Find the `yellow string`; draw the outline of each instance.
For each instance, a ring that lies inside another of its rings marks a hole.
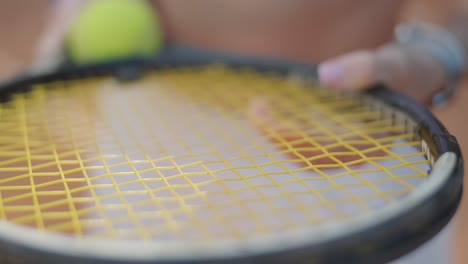
[[[237,238],[314,227],[333,221],[343,221],[363,213],[378,210],[392,203],[397,203],[426,179],[429,164],[408,129],[390,119],[383,119],[379,112],[361,104],[358,99],[319,89],[310,84],[293,82],[278,75],[257,73],[252,70],[235,71],[218,65],[213,67],[167,69],[153,72],[141,80],[131,83],[120,83],[110,78],[93,78],[36,85],[30,93],[16,95],[13,100],[0,106],[0,219],[40,229],[77,236],[151,240],[212,240],[222,238]],[[269,122],[249,112],[259,97],[266,100]]]

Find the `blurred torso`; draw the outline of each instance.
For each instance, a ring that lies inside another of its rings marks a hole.
[[[392,36],[394,26],[398,19],[404,0],[270,0],[155,0],[155,4],[163,20],[167,38],[169,42],[219,50],[252,54],[284,57],[315,62],[356,49],[374,48],[388,41]]]

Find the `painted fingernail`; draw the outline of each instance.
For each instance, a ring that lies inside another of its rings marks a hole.
[[[319,79],[323,84],[328,85],[334,87],[340,86],[344,79],[344,68],[340,63],[334,62],[328,62],[321,64],[318,69]]]

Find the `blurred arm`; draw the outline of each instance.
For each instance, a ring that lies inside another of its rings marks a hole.
[[[66,36],[73,21],[79,9],[87,0],[56,0],[54,1],[50,1],[50,17],[43,33],[36,47],[35,56],[33,61],[32,72],[40,72],[55,68],[63,59],[63,48]]]

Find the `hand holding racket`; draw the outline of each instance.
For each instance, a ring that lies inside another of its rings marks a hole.
[[[459,85],[459,79],[466,74],[467,54],[466,43],[467,37],[465,27],[467,20],[465,16],[460,16],[452,20],[447,27],[443,27],[426,23],[409,23],[398,26],[395,31],[396,43],[390,43],[374,51],[358,51],[332,59],[322,64],[319,70],[320,79],[327,86],[340,90],[358,90],[378,82],[382,82],[391,87],[400,90],[421,103],[435,107],[444,105],[450,101]]]

